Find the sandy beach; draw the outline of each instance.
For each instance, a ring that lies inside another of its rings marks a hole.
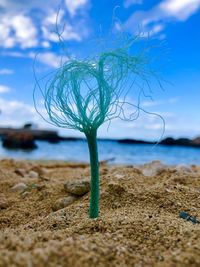
[[[181,166],[179,168],[163,166],[148,170],[148,166],[141,168],[130,166],[114,166],[101,164],[101,213],[99,219],[94,220],[88,219],[89,191],[88,193],[89,168],[87,164],[56,162],[17,161],[5,159],[0,161],[0,266],[39,267],[59,267],[64,266],[83,267],[96,266],[107,267],[146,266],[151,267],[200,266],[200,224],[185,220],[179,217],[181,210],[200,219],[200,168],[196,166],[189,167]],[[79,189],[75,188],[78,183]]]

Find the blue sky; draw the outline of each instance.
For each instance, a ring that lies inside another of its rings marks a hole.
[[[164,117],[166,124],[165,136],[181,137],[179,136],[194,137],[200,134],[200,35],[199,31],[200,23],[200,0],[161,0],[157,1],[137,0],[110,1],[102,0],[64,0],[61,5],[58,25],[66,25],[62,35],[69,52],[77,57],[86,57],[97,48],[92,40],[107,37],[112,25],[116,29],[123,28],[130,34],[135,34],[140,28],[144,34],[151,36],[160,46],[160,58],[155,66],[168,82],[163,82],[164,92],[154,85],[153,102],[147,99],[142,99],[142,107],[150,112],[156,112]],[[38,51],[36,72],[41,75],[59,66],[61,50],[55,30],[56,15],[61,1],[50,0],[46,1],[31,1],[0,0],[0,111],[0,126],[19,126],[28,121],[34,122],[41,127],[52,127],[42,120],[34,110],[32,96],[34,80],[32,67],[35,55]],[[136,121],[132,122],[113,121],[107,132],[107,125],[102,126],[99,131],[99,137],[122,137],[152,139],[158,139],[162,132],[162,122],[156,118],[142,113],[140,118]],[[71,130],[60,129],[61,134],[79,136],[80,134]],[[133,94],[128,97],[134,102],[137,96]],[[114,8],[116,20],[112,20]]]

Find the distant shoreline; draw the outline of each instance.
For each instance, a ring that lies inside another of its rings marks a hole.
[[[85,139],[86,138],[76,137],[64,137],[59,135],[57,131],[40,129],[25,128],[13,128],[9,127],[3,128],[5,127],[0,127],[0,137],[3,141],[7,136],[12,135],[31,135],[34,141],[46,141],[52,143],[57,143],[61,141],[84,141]],[[176,146],[193,147],[200,148],[200,137],[198,137],[194,139],[184,138],[180,138],[176,139],[172,137],[167,137],[159,142],[158,144],[162,145],[171,146]],[[106,141],[115,142],[123,144],[149,144],[153,145],[157,143],[158,142],[152,141],[148,141],[137,139],[122,138],[118,139],[110,138],[98,138],[99,141]]]

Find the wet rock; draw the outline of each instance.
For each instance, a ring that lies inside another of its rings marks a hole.
[[[88,191],[89,193],[90,188],[90,184],[89,180],[79,180],[75,181],[70,181],[64,184],[64,188],[67,193],[69,193],[79,196],[81,196],[87,193]]]
[[[144,176],[151,177],[149,176],[154,176],[158,175],[164,171],[167,167],[167,166],[160,161],[153,161],[147,164],[144,164],[141,168],[141,170]]]
[[[31,170],[28,175],[30,176],[28,177],[35,179],[39,178],[39,174],[35,171]]]
[[[28,187],[26,184],[22,183],[19,183],[17,184],[11,188],[11,191],[16,192],[21,192],[25,191]]]
[[[69,205],[73,203],[77,198],[78,197],[72,196],[66,196],[68,197],[64,197],[57,200],[56,201],[52,206],[53,211],[56,211],[60,209],[64,208]]]

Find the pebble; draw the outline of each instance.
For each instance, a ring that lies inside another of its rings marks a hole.
[[[115,178],[119,179],[123,179],[125,176],[121,174],[117,174],[116,173]]]
[[[191,173],[192,171],[191,167],[185,164],[180,164],[178,165],[177,165],[175,169],[178,171],[187,173]]]
[[[15,168],[15,173],[23,177],[26,175],[26,170],[21,168],[17,168],[16,170]]]
[[[9,206],[8,202],[4,199],[0,199],[0,209],[5,209]]]
[[[35,177],[35,179],[39,178],[39,174],[36,172],[32,170],[29,172],[29,177],[34,179]]]
[[[149,177],[158,175],[162,172],[168,167],[160,161],[153,161],[147,164],[144,164],[141,168],[143,175]]]
[[[64,208],[69,205],[73,203],[77,198],[74,196],[68,196],[66,197],[60,198],[57,200],[56,201],[52,206],[53,211],[56,211],[60,209]]]
[[[90,184],[89,180],[79,180],[75,181],[70,181],[64,184],[64,188],[67,193],[69,193],[79,196],[81,196],[87,193],[88,191],[89,193],[90,188]]]
[[[30,195],[30,192],[26,191],[22,193],[21,196],[23,198],[25,198]]]
[[[11,188],[11,191],[16,192],[21,192],[25,191],[28,187],[26,184],[22,183],[19,183],[17,184]]]

